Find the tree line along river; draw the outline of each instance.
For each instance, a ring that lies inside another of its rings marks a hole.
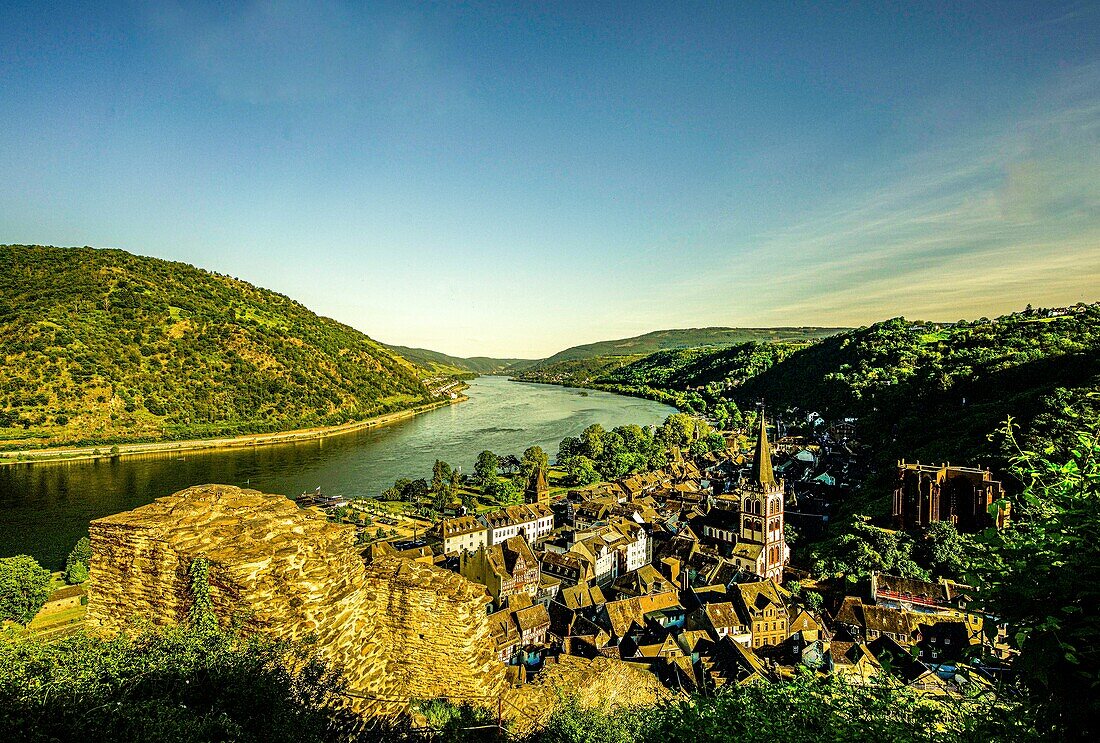
[[[439,458],[470,473],[479,451],[489,449],[500,455],[519,454],[530,445],[541,445],[553,459],[561,440],[596,422],[608,428],[628,424],[657,424],[676,410],[656,402],[602,392],[510,381],[502,377],[481,377],[470,382],[468,402],[448,406],[377,428],[304,442],[235,449],[144,456],[105,461],[12,465],[0,467],[0,556],[29,553],[50,569],[60,569],[73,543],[86,533],[89,520],[140,506],[194,484],[223,483],[291,496],[321,486],[326,494],[353,497],[376,496],[399,477],[430,478],[433,462]]]

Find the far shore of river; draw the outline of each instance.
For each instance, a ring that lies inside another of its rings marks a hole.
[[[435,409],[468,400],[467,396],[460,394],[457,398],[437,401],[405,410],[334,426],[309,428],[282,432],[251,434],[233,437],[200,440],[168,441],[117,444],[117,452],[111,452],[112,444],[92,446],[34,449],[0,452],[0,465],[62,463],[99,460],[107,460],[144,455],[159,455],[284,444],[332,437],[389,424]]]

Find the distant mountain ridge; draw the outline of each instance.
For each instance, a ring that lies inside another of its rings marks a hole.
[[[646,355],[657,351],[710,346],[727,346],[753,341],[802,341],[828,337],[851,329],[842,327],[810,327],[747,328],[715,327],[659,330],[628,338],[596,342],[572,347],[559,352],[539,362],[546,365],[561,361],[606,356]]]
[[[504,359],[487,357],[458,357],[431,350],[390,344],[385,344],[388,349],[412,362],[441,374],[494,374],[505,373],[537,363],[538,360],[508,358]]]
[[[281,294],[186,264],[135,255],[121,250],[0,245],[0,446],[7,449],[63,444],[203,438],[338,424],[413,407],[432,398],[422,379],[430,374],[348,325],[318,315]]]

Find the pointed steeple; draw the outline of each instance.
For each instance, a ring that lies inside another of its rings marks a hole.
[[[767,487],[773,487],[776,483],[771,458],[771,452],[767,437],[765,419],[761,408],[759,417],[760,427],[751,474],[752,483]]]
[[[549,504],[549,488],[545,468],[538,464],[532,473],[527,485],[525,492],[525,502],[529,504],[534,503],[540,503]]]

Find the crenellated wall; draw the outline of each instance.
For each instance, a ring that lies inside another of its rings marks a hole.
[[[138,509],[97,520],[91,523],[92,558],[88,588],[88,625],[112,634],[141,621],[167,625],[185,620],[190,606],[188,569],[193,559],[204,556],[209,562],[210,595],[220,622],[238,620],[249,630],[261,629],[285,639],[316,638],[318,647],[343,673],[356,708],[371,714],[403,712],[405,699],[495,697],[506,687],[504,667],[493,658],[485,609],[488,599],[483,588],[443,569],[398,558],[378,559],[367,569],[356,547],[354,528],[330,523],[314,509],[300,509],[287,498],[221,484],[192,487]]]

